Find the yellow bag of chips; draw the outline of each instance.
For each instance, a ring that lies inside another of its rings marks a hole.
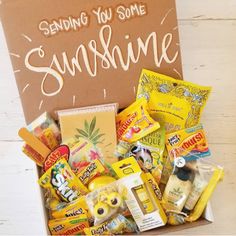
[[[148,102],[150,114],[154,119],[162,124],[165,124],[165,126],[167,133],[173,132],[182,129],[192,127],[198,124],[200,120],[201,114],[205,106],[207,100],[211,91],[211,87],[200,86],[192,83],[178,80],[174,79],[170,77],[147,70],[144,69],[141,74],[139,85],[138,89],[137,98],[141,98],[144,97]]]

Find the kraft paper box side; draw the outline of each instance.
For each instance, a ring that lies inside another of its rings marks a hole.
[[[140,1],[128,0],[95,0],[91,1],[83,0],[16,0],[2,0],[0,6],[0,14],[19,91],[27,124],[46,111],[55,116],[55,110],[118,102],[121,108],[127,107],[135,100],[138,81],[142,68],[146,68],[182,80],[182,71],[178,29],[175,0],[144,0]]]

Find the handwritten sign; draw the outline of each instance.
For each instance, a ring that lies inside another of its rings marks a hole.
[[[175,4],[175,0],[144,0],[140,1],[122,0],[95,0],[91,1],[79,0],[32,0],[16,1],[2,0],[0,7],[1,17],[18,86],[27,124],[45,111],[50,111],[53,115],[55,110],[67,108],[118,102],[121,108],[125,107],[135,100],[136,90],[141,69],[145,68],[169,75],[177,79],[182,79],[181,61]]]

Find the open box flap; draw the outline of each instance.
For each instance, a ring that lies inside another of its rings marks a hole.
[[[138,81],[142,68],[145,68],[165,74],[177,79],[182,79],[182,70],[175,0],[144,0],[140,1],[126,0],[95,0],[91,1],[83,0],[27,0],[21,1],[17,0],[2,0],[0,6],[0,15],[3,26],[25,116],[26,122],[29,123],[45,111],[49,112],[55,117],[55,110],[118,102],[121,108],[126,107],[135,101]]]

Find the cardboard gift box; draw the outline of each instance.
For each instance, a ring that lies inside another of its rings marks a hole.
[[[126,0],[95,0],[91,1],[83,0],[26,0],[22,1],[2,0],[0,7],[0,14],[6,38],[25,117],[27,125],[46,110],[56,118],[55,110],[102,104],[113,103],[119,103],[120,108],[125,108],[135,100],[138,82],[142,67],[183,80],[182,73],[181,58],[175,0],[144,0],[140,1]],[[202,219],[194,223],[176,227],[162,227],[148,233],[151,234],[173,231],[184,228],[204,224],[212,220],[212,213],[209,206]],[[48,216],[47,212],[43,206],[46,226]],[[42,207],[44,202],[42,191]]]

